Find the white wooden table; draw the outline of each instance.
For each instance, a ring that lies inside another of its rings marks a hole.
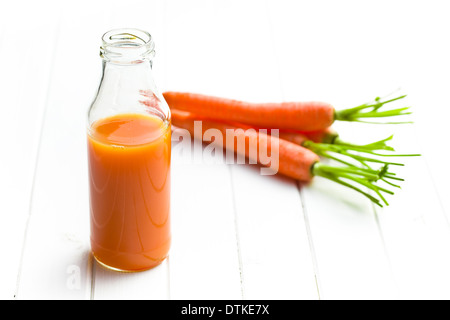
[[[0,1],[0,73],[2,154],[0,158],[0,253],[0,299],[450,299],[450,186],[448,133],[450,74],[450,9],[447,1],[255,1],[162,0],[132,1]],[[98,56],[101,34],[116,27],[135,27],[147,30],[153,35],[157,48],[154,68],[160,90],[181,90],[231,97],[250,101],[323,100],[333,103],[337,109],[354,106],[399,88],[408,95],[406,103],[412,106],[414,124],[385,126],[339,123],[336,128],[346,140],[371,141],[394,134],[393,146],[400,152],[422,153],[422,157],[403,159],[406,166],[397,170],[406,180],[396,194],[389,198],[390,206],[380,209],[354,192],[317,177],[311,185],[301,185],[287,178],[262,176],[255,168],[245,165],[229,165],[182,155],[174,144],[172,161],[172,223],[173,243],[169,257],[161,266],[146,272],[125,274],[106,271],[94,262],[89,252],[89,223],[86,144],[86,112],[98,85],[101,63]]]

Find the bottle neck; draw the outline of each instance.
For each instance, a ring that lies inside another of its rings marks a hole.
[[[141,89],[144,87],[153,87],[154,83],[153,74],[150,61],[145,61],[134,64],[119,64],[107,61],[103,61],[102,82],[102,86],[111,86],[116,87],[121,90],[134,89]]]
[[[138,96],[140,90],[147,90],[156,91],[152,70],[152,59],[155,53],[155,46],[150,35],[146,32],[135,29],[115,29],[104,34],[102,38],[102,45],[100,48],[100,55],[102,58],[103,71],[101,84],[99,90],[98,98],[112,105],[120,105],[124,103],[121,99],[126,96],[129,102],[130,97]]]
[[[142,100],[141,91],[144,90],[156,92],[156,86],[154,80],[150,61],[145,61],[134,64],[119,64],[107,61],[103,61],[103,67],[102,78],[97,97],[98,100],[112,106],[121,106],[126,105],[132,97],[138,101]]]
[[[152,113],[157,114],[163,119],[168,119],[170,116],[170,111],[161,93],[157,90],[154,79],[152,69],[152,59],[154,55],[154,45],[149,34],[139,30],[129,29],[121,29],[108,32],[103,36],[103,43],[101,47],[100,55],[102,58],[102,75],[100,84],[95,98],[89,112],[89,123],[101,118],[117,114],[132,113]]]

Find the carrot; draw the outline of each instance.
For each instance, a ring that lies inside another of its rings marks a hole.
[[[332,159],[342,163],[346,165],[350,165],[349,160],[366,167],[370,167],[369,163],[376,163],[386,165],[392,165],[403,166],[402,163],[386,161],[375,157],[410,156],[420,156],[417,154],[403,154],[381,153],[378,151],[396,151],[385,142],[392,140],[393,136],[367,144],[353,144],[340,139],[338,133],[330,128],[324,130],[312,132],[301,132],[289,130],[278,131],[278,137],[286,141],[299,145],[312,151],[320,156]],[[183,114],[198,120],[207,120],[218,121],[212,118],[205,118],[189,112],[172,109],[172,112],[175,112],[178,118]],[[234,128],[253,129],[263,129],[269,132],[269,130],[264,128],[257,128],[248,124],[236,123],[226,123]],[[226,122],[219,121],[222,126]],[[362,153],[366,154],[363,156],[359,155]]]
[[[273,128],[304,131],[313,131],[326,129],[332,125],[336,120],[345,121],[352,121],[365,122],[361,119],[396,116],[410,114],[406,111],[408,107],[385,111],[378,111],[382,106],[388,103],[404,98],[405,96],[398,97],[384,101],[377,97],[374,102],[362,104],[358,107],[336,111],[332,105],[328,103],[315,101],[307,102],[253,103],[219,97],[217,97],[194,93],[178,92],[169,91],[162,94],[170,108],[191,112],[209,118],[213,118],[229,122],[236,122],[253,125],[259,127]]]
[[[333,144],[338,137],[337,132],[325,130],[309,132],[293,131],[285,131],[283,130],[279,132],[279,137],[283,139],[303,146],[306,142],[310,141],[318,143],[324,143]]]
[[[299,134],[311,141],[319,143],[329,143],[331,144],[335,142],[335,140],[339,138],[338,134],[333,128],[329,127],[327,128],[322,130],[310,131],[286,131],[286,135],[287,133],[294,134]]]
[[[214,143],[222,148],[226,148],[245,157],[254,163],[257,163],[268,166],[261,159],[259,150],[253,153],[250,148],[252,145],[259,149],[261,145],[268,147],[267,154],[271,154],[271,158],[278,158],[278,172],[294,179],[306,182],[311,181],[312,177],[311,169],[315,163],[319,161],[319,157],[315,153],[308,149],[287,141],[274,138],[266,134],[262,134],[251,128],[242,128],[222,122],[205,119],[201,120],[201,131],[195,129],[195,121],[199,121],[200,119],[189,114],[181,112],[176,110],[172,110],[172,124],[177,127],[183,128],[189,131],[193,137],[202,140],[206,131],[211,129],[215,129],[220,131],[224,139],[215,139]],[[225,137],[230,136],[230,131],[227,130],[233,130],[233,141],[226,141]],[[245,141],[245,148],[238,148],[237,141]]]
[[[228,149],[262,165],[267,165],[258,157],[259,153],[251,149],[267,146],[272,157],[278,158],[278,173],[300,181],[309,182],[316,176],[320,176],[350,188],[362,194],[381,207],[381,201],[388,205],[387,201],[381,193],[393,194],[393,192],[375,184],[379,179],[393,186],[399,187],[386,179],[390,179],[402,181],[403,179],[396,177],[394,173],[388,172],[388,164],[384,164],[381,169],[375,170],[367,166],[362,168],[350,163],[340,166],[332,166],[322,163],[318,155],[312,151],[298,144],[263,133],[247,126],[241,127],[222,122],[200,117],[189,113],[173,109],[171,117],[173,126],[188,130],[190,134],[201,141],[213,143],[222,148]],[[246,145],[244,149],[239,150],[235,141],[226,141],[227,134],[230,130],[234,132],[233,137],[244,140]],[[206,130],[214,129],[221,133],[219,138],[215,137],[212,142],[205,138]],[[378,195],[379,199],[361,189],[358,184],[373,191]],[[196,120],[201,124],[201,130],[195,130]]]

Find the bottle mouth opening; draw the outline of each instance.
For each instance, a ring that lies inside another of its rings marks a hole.
[[[155,54],[154,45],[151,35],[147,32],[139,29],[129,28],[122,28],[120,29],[114,29],[107,32],[102,36],[102,45],[100,48],[100,56],[105,60],[114,62],[131,63],[139,63],[145,61],[151,60]]]

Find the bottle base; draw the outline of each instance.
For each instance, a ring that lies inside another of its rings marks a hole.
[[[162,259],[161,260],[156,262],[150,266],[144,268],[136,269],[124,269],[115,267],[107,264],[102,261],[92,252],[92,254],[96,262],[102,267],[108,270],[117,272],[126,273],[133,273],[145,271],[150,270],[156,267],[162,263],[167,257],[167,256]]]

